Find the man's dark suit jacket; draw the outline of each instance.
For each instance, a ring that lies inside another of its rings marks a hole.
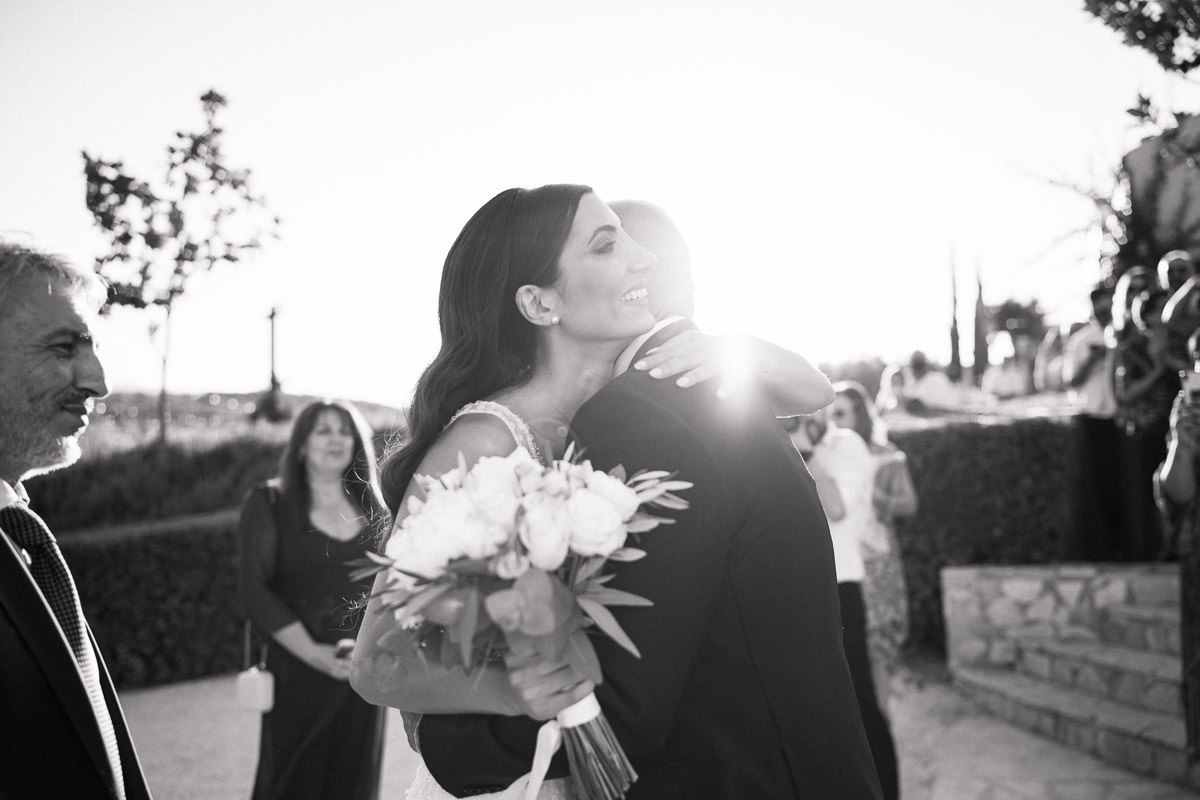
[[[114,780],[95,716],[70,647],[28,569],[21,549],[0,529],[0,800],[24,800],[28,798],[68,798],[86,800],[115,798]],[[118,742],[127,800],[149,800],[150,796],[116,693],[97,646],[92,638],[103,689]]]
[[[642,469],[666,469],[696,485],[682,494],[691,505],[674,523],[643,534],[639,544],[648,554],[640,561],[615,565],[613,586],[651,599],[655,607],[612,609],[643,656],[638,660],[602,636],[593,638],[606,678],[596,695],[639,775],[627,798],[867,800],[881,796],[844,654],[830,532],[810,474],[764,400],[750,389],[721,401],[709,385],[682,390],[632,370],[614,380],[584,405],[573,421],[573,431],[594,466],[605,470],[621,463],[630,474]],[[449,792],[462,796],[503,786],[528,770],[536,724],[522,718],[450,715],[423,717],[420,728],[421,752],[432,774]],[[648,341],[642,352],[681,330],[673,324]]]

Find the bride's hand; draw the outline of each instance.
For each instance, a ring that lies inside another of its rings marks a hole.
[[[634,363],[634,369],[646,371],[655,379],[675,378],[676,385],[686,388],[717,378],[720,382],[718,397],[727,398],[752,380],[765,390],[776,416],[789,416],[810,414],[830,404],[834,396],[832,385],[822,372],[814,367],[801,355],[757,338],[743,335],[712,336],[692,330],[679,334]]]
[[[633,364],[634,369],[647,372],[654,379],[675,378],[676,385],[686,388],[717,378],[722,378],[722,394],[727,394],[737,375],[745,373],[747,353],[739,345],[736,337],[710,335],[694,330],[689,330],[678,334]]]
[[[553,718],[557,713],[579,701],[595,690],[596,686],[564,661],[541,659],[533,653],[513,650],[505,658],[509,673],[509,680],[515,692],[517,705],[522,714],[539,721]]]

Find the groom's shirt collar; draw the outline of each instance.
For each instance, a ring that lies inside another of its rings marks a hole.
[[[681,316],[671,316],[658,321],[651,329],[634,340],[629,344],[614,363],[612,375],[616,377],[627,371],[641,348],[655,335],[667,327],[686,318]]]

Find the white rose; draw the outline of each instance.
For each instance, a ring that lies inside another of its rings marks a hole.
[[[385,554],[394,561],[397,568],[402,569],[407,573],[416,574],[428,579],[434,579],[443,574],[447,560],[444,555],[431,548],[420,546],[416,532],[402,529],[392,536],[385,549]],[[417,580],[409,574],[391,572],[396,587],[408,592],[414,591]]]
[[[451,559],[463,556],[474,559],[488,558],[496,554],[509,536],[504,528],[491,522],[482,515],[467,491],[454,491],[444,493],[430,499],[419,518],[434,530],[429,537],[436,540],[436,546],[444,546]]]
[[[586,484],[588,489],[597,494],[612,504],[623,522],[629,520],[637,511],[639,504],[636,493],[621,481],[601,471],[593,471],[587,478]]]
[[[527,550],[530,563],[536,568],[548,571],[556,570],[567,556],[570,533],[570,521],[564,503],[560,498],[536,495],[525,498],[523,503],[524,511],[519,527],[519,535]]]
[[[571,488],[567,476],[557,470],[553,470],[546,473],[543,479],[541,490],[547,494],[562,497],[566,497]]]
[[[540,470],[541,466],[527,449],[521,446],[516,446],[509,455],[505,457],[508,462],[514,466],[514,468],[519,468],[523,465],[528,465]]]
[[[513,461],[509,458],[493,457],[484,457],[479,460],[467,475],[463,485],[482,517],[492,524],[503,526],[509,532],[514,530],[516,513],[520,502],[518,494],[519,490]]]
[[[625,526],[614,505],[597,493],[586,488],[573,491],[566,503],[566,507],[571,526],[570,549],[578,554],[587,556],[596,555],[607,556],[624,545],[627,533]]]

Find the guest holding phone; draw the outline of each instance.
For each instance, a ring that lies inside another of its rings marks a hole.
[[[378,797],[383,743],[384,709],[364,702],[348,683],[350,656],[359,621],[354,609],[371,584],[351,582],[349,562],[363,557],[372,547],[370,522],[383,512],[371,432],[357,410],[348,403],[320,401],[307,406],[297,417],[276,478],[251,490],[243,506],[239,526],[241,561],[240,587],[247,615],[259,631],[269,636],[266,664],[275,677],[274,708],[263,715],[253,800],[373,800]]]

